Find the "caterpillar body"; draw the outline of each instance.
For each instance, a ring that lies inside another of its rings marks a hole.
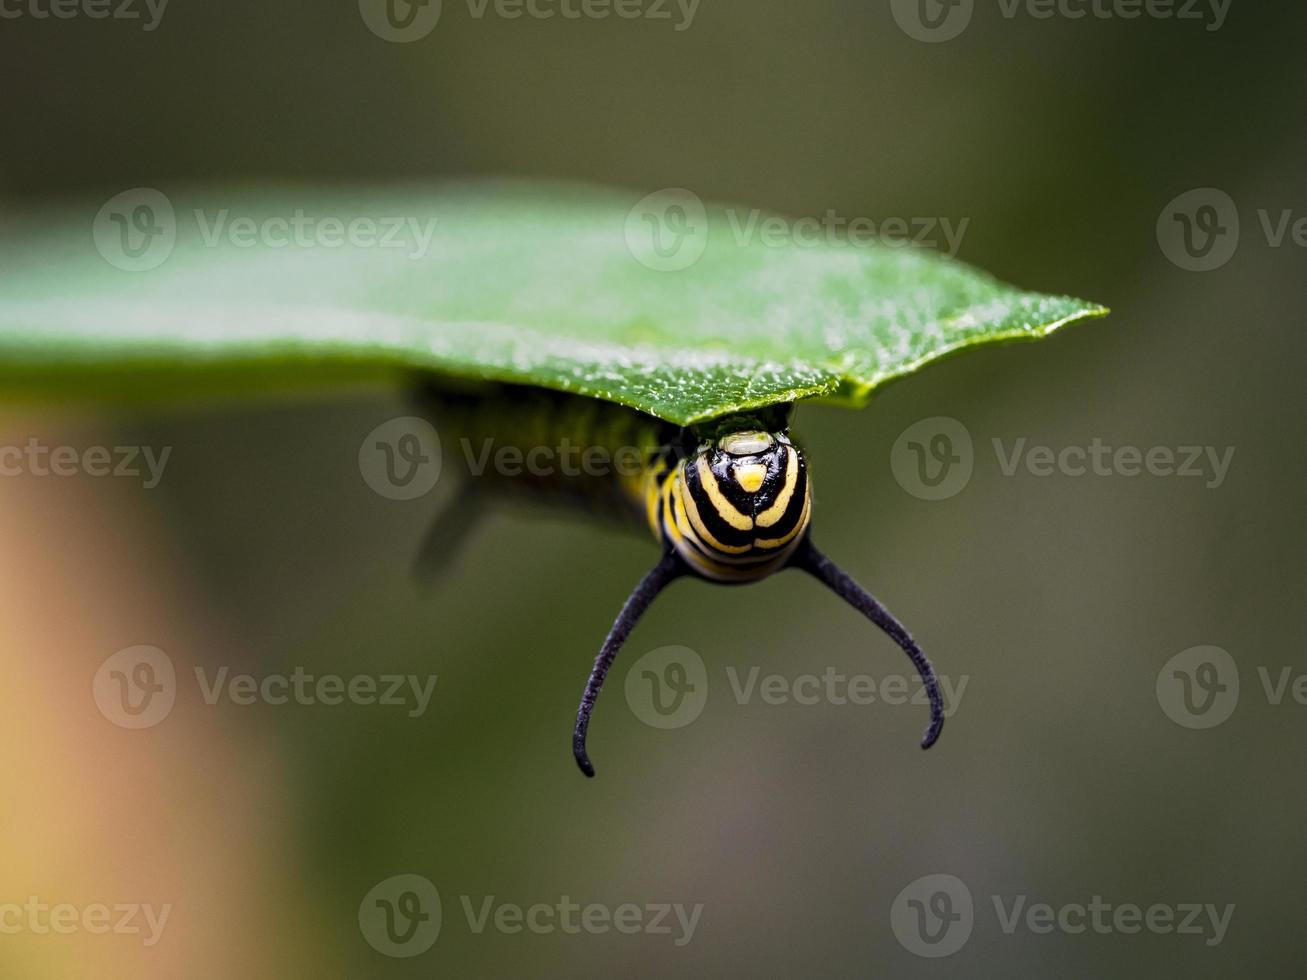
[[[594,664],[573,729],[573,755],[586,776],[595,774],[585,747],[590,717],[608,671],[641,615],[668,584],[685,575],[732,586],[755,582],[788,567],[812,573],[886,632],[912,659],[931,703],[931,720],[921,745],[928,748],[939,736],[943,723],[942,695],[930,664],[910,635],[878,601],[818,550],[811,540],[812,495],[807,459],[789,432],[790,405],[726,416],[697,426],[679,427],[617,404],[535,388],[499,384],[456,391],[426,388],[422,399],[445,444],[458,444],[465,471],[458,496],[441,514],[422,551],[425,568],[445,559],[473,524],[476,510],[499,500],[524,499],[563,506],[650,532],[662,550],[662,557],[636,587],[621,610]]]

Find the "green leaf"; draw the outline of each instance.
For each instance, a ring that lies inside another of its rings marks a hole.
[[[650,195],[522,180],[372,190],[255,188],[138,190],[83,207],[9,217],[0,240],[0,374],[10,395],[156,395],[238,384],[339,384],[425,370],[453,378],[529,383],[619,402],[681,424],[785,401],[821,396],[860,406],[880,386],[943,356],[983,343],[1039,338],[1068,323],[1107,312],[1091,302],[1018,291],[966,266],[916,248],[851,241],[741,208],[707,207],[687,192]]]

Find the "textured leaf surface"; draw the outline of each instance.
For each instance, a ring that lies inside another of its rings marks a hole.
[[[110,203],[9,218],[0,237],[0,372],[11,395],[138,395],[246,381],[324,385],[418,370],[459,378],[530,383],[615,401],[684,424],[747,408],[814,396],[862,404],[875,388],[950,353],[983,343],[1039,338],[1065,324],[1107,312],[1091,302],[1014,290],[965,265],[913,248],[761,233],[762,217],[748,209],[700,208],[693,196],[636,194],[559,184],[497,182],[367,191],[332,189],[170,189],[167,195],[128,192]]]

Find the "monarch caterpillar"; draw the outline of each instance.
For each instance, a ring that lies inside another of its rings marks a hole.
[[[668,584],[687,576],[727,585],[751,584],[788,567],[808,572],[867,617],[903,648],[921,679],[930,702],[930,720],[921,744],[928,749],[940,736],[944,719],[942,694],[932,666],[910,634],[880,602],[816,548],[811,536],[812,497],[806,457],[789,433],[792,404],[727,416],[696,426],[680,427],[613,403],[530,387],[500,385],[459,391],[429,387],[423,390],[423,404],[445,439],[454,438],[469,446],[514,446],[525,459],[534,447],[584,447],[606,465],[512,469],[473,464],[474,453],[461,454],[469,470],[452,502],[440,513],[422,548],[418,566],[429,574],[441,567],[474,524],[478,512],[491,501],[523,496],[587,510],[650,531],[663,550],[660,558],[629,595],[601,647],[586,684],[573,731],[572,747],[576,763],[587,777],[595,775],[586,747],[590,718],[608,672],[641,616]]]

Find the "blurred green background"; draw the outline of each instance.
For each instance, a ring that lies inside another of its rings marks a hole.
[[[1301,517],[1305,252],[1267,242],[1256,212],[1307,214],[1301,7],[1234,2],[1219,31],[1185,20],[1008,17],[983,1],[959,38],[924,44],[898,27],[888,2],[703,1],[692,22],[480,17],[447,0],[437,29],[413,44],[386,43],[367,29],[356,4],[171,2],[153,32],[129,21],[20,17],[0,22],[0,210],[216,179],[394,181],[462,173],[567,176],[648,191],[668,186],[793,214],[970,219],[959,257],[1024,287],[1102,300],[1115,313],[1040,344],[970,354],[890,388],[862,413],[809,405],[797,417],[815,475],[817,540],[909,624],[942,673],[968,687],[938,747],[918,751],[924,707],[736,704],[724,672],[903,674],[900,652],[809,580],[786,574],[744,591],[678,584],[637,629],[600,702],[590,740],[599,778],[578,775],[567,744],[584,676],[615,611],[655,553],[650,541],[529,514],[499,514],[478,530],[455,575],[425,595],[409,579],[410,561],[441,494],[406,503],[382,499],[359,478],[358,445],[375,426],[410,409],[398,392],[141,411],[8,409],[0,440],[175,447],[157,490],[86,480],[0,482],[6,541],[6,672],[5,900],[173,902],[164,941],[0,935],[0,973],[18,977],[440,977],[1291,976],[1302,972],[1303,705],[1269,703],[1257,671],[1306,670],[1301,619],[1307,527]],[[438,674],[435,697],[423,718],[377,706],[206,706],[190,686],[158,729],[131,733],[107,725],[86,693],[97,664],[134,642],[164,647],[179,666],[229,664],[233,671]],[[506,902],[703,903],[695,937],[679,948],[668,935],[473,932],[460,896]],[[990,446],[1028,444],[1236,447],[1227,479],[1004,474]],[[1235,905],[1223,942],[1187,935],[1004,932],[993,897],[1011,902]],[[645,652],[673,643],[695,649],[708,667],[709,702],[695,723],[668,732],[642,724],[623,699],[624,671]],[[435,946],[411,960],[382,957],[360,935],[358,904],[382,879],[405,872],[430,878],[444,898],[444,924]],[[975,475],[960,494],[934,503],[904,492],[890,471],[891,446],[908,425],[938,415],[961,420],[975,441]],[[1160,250],[1154,228],[1172,198],[1198,186],[1223,189],[1240,207],[1240,250],[1215,272],[1183,272]],[[1226,723],[1200,732],[1174,723],[1158,704],[1157,676],[1171,657],[1198,644],[1224,647],[1239,666],[1240,703]],[[905,885],[934,872],[957,876],[976,902],[971,939],[949,959],[921,959],[895,939],[890,910]]]

